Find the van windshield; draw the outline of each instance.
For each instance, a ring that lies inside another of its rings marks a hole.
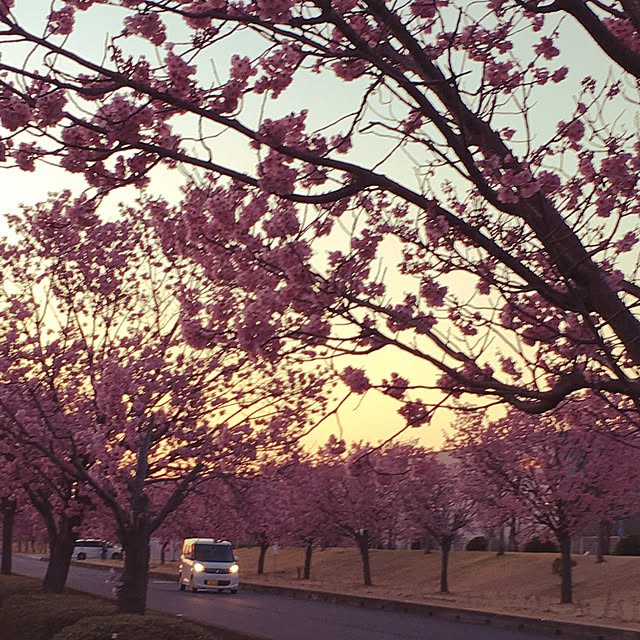
[[[230,545],[208,544],[201,544],[203,543],[194,545],[194,559],[203,562],[234,562],[234,557],[232,548]]]

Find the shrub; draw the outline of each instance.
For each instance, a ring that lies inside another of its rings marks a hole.
[[[197,624],[178,618],[173,618],[156,614],[135,615],[131,614],[119,614],[114,616],[104,617],[91,617],[80,620],[74,624],[66,627],[57,633],[52,640],[111,640],[116,637],[124,639],[147,640],[222,640],[224,636],[220,634],[216,634]]]
[[[482,536],[477,536],[468,541],[465,547],[465,551],[486,551],[488,546],[486,538]]]
[[[553,552],[553,553],[558,552],[558,547],[553,541],[549,540],[545,540],[543,541],[536,537],[534,537],[525,544],[523,550],[525,552],[532,552],[536,553]]]
[[[556,575],[561,575],[562,560],[561,556],[553,560],[552,567],[552,573]],[[571,566],[574,567],[578,564],[575,559],[571,558]]]
[[[39,594],[22,594],[14,595],[6,599],[0,608],[0,629],[2,629],[2,637],[23,640],[50,640],[57,632],[83,618],[88,616],[113,615],[116,610],[115,604],[89,596],[62,594]]]
[[[614,550],[614,555],[636,556],[640,555],[640,535],[629,535],[620,539],[616,544]]]

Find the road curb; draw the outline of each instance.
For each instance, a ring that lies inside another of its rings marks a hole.
[[[300,599],[330,602],[363,608],[402,612],[448,621],[467,623],[526,632],[537,633],[574,640],[640,640],[640,631],[594,625],[558,621],[542,618],[536,618],[488,612],[470,609],[463,609],[442,605],[436,605],[398,601],[368,596],[361,596],[255,583],[241,581],[241,588],[247,590],[272,593]]]

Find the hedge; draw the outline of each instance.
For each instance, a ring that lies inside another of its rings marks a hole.
[[[53,636],[52,640],[111,640],[115,638],[122,640],[221,640],[221,637],[194,623],[178,618],[171,618],[165,615],[147,613],[146,615],[122,614],[106,617],[92,617],[84,618],[71,625],[66,627]]]
[[[558,552],[558,548],[556,544],[551,540],[541,540],[535,536],[525,544],[523,550],[525,552],[543,553],[546,552]]]
[[[2,637],[18,640],[50,640],[59,631],[85,617],[92,616],[106,616],[113,615],[116,611],[116,606],[110,602],[88,596],[65,594],[24,593],[11,596],[5,599],[0,608],[0,629],[2,629]]]
[[[488,545],[486,538],[482,536],[477,536],[468,541],[465,547],[465,551],[487,551]]]

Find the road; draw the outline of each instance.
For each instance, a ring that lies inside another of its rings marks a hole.
[[[282,596],[240,590],[238,594],[197,593],[179,592],[177,582],[150,578],[147,604],[152,609],[255,634],[274,640],[400,640],[540,640],[548,636],[431,619],[413,614],[362,609],[344,605],[314,601],[299,600]],[[68,587],[112,597],[113,585],[106,583],[109,572],[89,567],[72,566],[67,583]],[[13,572],[40,577],[45,576],[46,562],[32,557],[13,555]]]

